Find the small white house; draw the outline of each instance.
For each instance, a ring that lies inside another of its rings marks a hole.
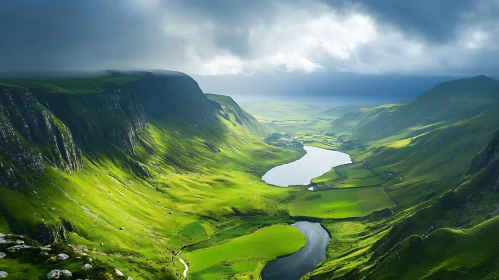
[[[316,185],[312,186],[307,189],[310,191],[318,191],[318,186]]]

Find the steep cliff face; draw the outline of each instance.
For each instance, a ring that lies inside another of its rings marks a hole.
[[[139,78],[135,81],[120,85],[107,85],[101,93],[65,94],[42,91],[34,89],[36,98],[48,108],[70,128],[77,142],[88,148],[99,148],[110,143],[119,147],[129,154],[134,154],[134,140],[146,127],[146,122],[154,119],[164,121],[179,121],[199,124],[211,120],[214,115],[214,108],[194,80],[185,74],[177,73],[172,73],[157,75],[150,73],[142,73]]]
[[[497,170],[499,166],[499,132],[498,130],[487,147],[475,157],[467,174],[473,174],[478,172],[488,166],[490,169]],[[492,185],[492,190],[499,193],[499,171],[495,172],[492,171],[491,183]]]
[[[82,164],[80,153],[73,140],[70,130],[46,108],[39,103],[29,90],[15,87],[0,87],[0,184],[4,185],[11,184],[18,184],[24,180],[23,175],[29,174],[33,175],[40,174],[44,169],[44,163],[48,163],[66,171],[80,169]]]
[[[163,72],[156,74],[148,72],[130,74],[116,73],[101,77],[92,77],[73,79],[12,80],[0,87],[0,144],[0,185],[9,185],[18,183],[23,174],[37,175],[43,171],[46,163],[67,171],[80,169],[82,164],[81,154],[79,148],[89,151],[101,150],[111,145],[117,147],[129,155],[134,155],[137,137],[146,130],[148,122],[171,123],[180,123],[196,126],[212,122],[215,118],[216,107],[203,93],[196,82],[190,77],[184,74],[175,72]],[[123,83],[109,82],[123,79]]]
[[[489,164],[495,164],[499,163],[499,131],[497,131],[492,139],[485,149],[476,156],[473,161],[469,170],[468,174],[472,174],[477,172]]]

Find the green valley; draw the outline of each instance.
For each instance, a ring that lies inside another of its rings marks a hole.
[[[299,221],[319,222],[330,236],[325,260],[303,277],[307,279],[398,279],[402,274],[404,279],[464,279],[475,272],[485,276],[496,272],[488,246],[479,245],[477,240],[490,240],[495,228],[498,196],[489,186],[497,181],[494,134],[499,126],[497,81],[484,77],[453,81],[438,86],[412,101],[378,106],[321,107],[287,103],[247,103],[242,108],[228,96],[203,93],[192,78],[179,72],[112,72],[90,77],[71,78],[13,79],[2,81],[0,88],[0,127],[0,231],[3,235],[0,252],[6,251],[5,262],[0,263],[0,271],[7,271],[11,279],[44,279],[53,271],[71,270],[74,276],[96,279],[120,279],[121,275],[135,279],[233,279],[260,279],[262,268],[278,258],[294,254],[308,243],[300,230],[289,225]],[[304,156],[303,145],[348,152],[354,163],[336,166],[310,182],[309,186],[274,187],[261,180],[262,176],[273,167],[293,162]],[[30,244],[28,248],[12,249],[13,244]],[[70,260],[59,260],[56,254],[67,254]],[[442,110],[443,103],[459,109]],[[472,256],[479,256],[482,260],[465,261]]]

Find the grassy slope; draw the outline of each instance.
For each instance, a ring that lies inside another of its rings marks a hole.
[[[276,148],[266,144],[231,116],[227,119],[217,116],[215,125],[197,127],[177,120],[151,119],[145,132],[139,135],[135,148],[136,155],[132,158],[117,148],[109,148],[84,154],[84,167],[82,171],[69,173],[50,167],[46,168],[44,174],[28,189],[20,193],[4,187],[0,187],[1,217],[0,228],[2,232],[26,232],[35,228],[43,222],[49,226],[59,224],[64,220],[72,223],[76,231],[68,233],[68,242],[83,250],[91,253],[93,257],[118,268],[126,274],[139,279],[151,277],[158,278],[168,277],[173,272],[179,275],[183,269],[173,254],[182,248],[209,239],[214,233],[225,238],[212,238],[220,243],[234,237],[250,233],[263,224],[270,223],[290,222],[279,202],[290,198],[295,190],[269,187],[260,180],[260,176],[272,166],[290,161],[301,156],[303,151],[290,148]],[[138,177],[129,164],[139,158],[152,177]],[[14,273],[25,268],[26,264],[9,265],[9,272]],[[245,273],[244,269],[253,270],[243,265],[238,268],[238,273]]]
[[[369,154],[370,165],[376,172],[388,169],[401,174],[404,181],[391,187],[387,191],[397,204],[406,207],[426,200],[430,197],[434,197],[457,184],[464,175],[472,159],[488,142],[499,125],[499,106],[495,106],[476,117],[456,122],[403,141],[389,142],[374,150]]]
[[[454,230],[446,228],[437,230],[424,239],[416,237],[404,241],[398,248],[399,252],[386,261],[386,267],[371,276],[376,279],[491,279],[499,278],[499,269],[497,265],[499,257],[495,252],[498,246],[497,233],[499,229],[499,217],[468,230]]]
[[[360,109],[346,114],[342,117],[335,120],[330,124],[332,130],[364,140],[376,140],[390,137],[396,139],[411,137],[425,132],[431,129],[456,121],[473,117],[491,107],[499,102],[499,81],[482,76],[469,79],[464,79],[443,83],[424,93],[414,100],[409,102],[383,105],[376,107]]]
[[[238,123],[248,130],[252,132],[257,135],[264,137],[273,132],[273,130],[269,127],[258,122],[255,117],[249,114],[240,107],[231,97],[227,96],[220,95],[214,94],[205,94],[209,99],[218,102],[225,109],[228,114],[224,116],[230,118],[230,113],[234,119],[234,121]]]
[[[386,238],[375,246],[376,261],[374,267],[366,274],[367,278],[373,277],[381,279],[395,279],[400,276],[406,279],[493,279],[497,277],[499,270],[496,265],[497,261],[495,251],[499,245],[496,240],[499,223],[499,218],[488,219],[496,214],[499,195],[490,188],[491,181],[497,174],[497,165],[487,168],[475,175],[470,176],[457,188],[453,191],[448,193],[431,206],[418,212],[399,225],[394,228]]]

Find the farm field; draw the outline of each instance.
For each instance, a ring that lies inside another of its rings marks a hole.
[[[301,192],[298,198],[289,203],[289,211],[292,216],[299,217],[330,218],[337,218],[360,217],[367,215],[371,212],[394,206],[381,187],[373,187],[371,188],[359,188],[345,189],[329,190],[314,192]]]

